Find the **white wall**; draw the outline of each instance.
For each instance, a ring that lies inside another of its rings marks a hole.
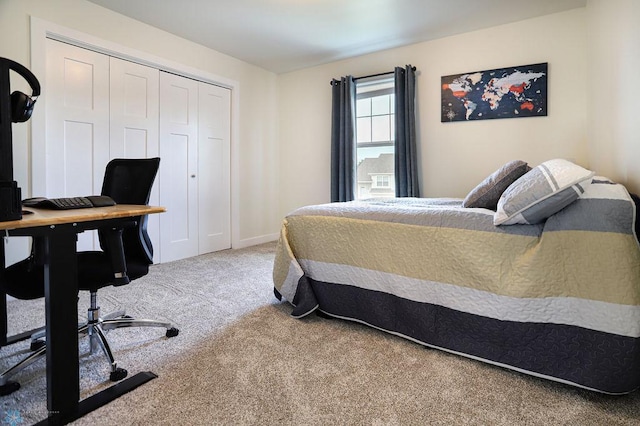
[[[635,117],[639,88],[631,84],[640,66],[637,47],[640,43],[640,3],[636,0],[589,0],[588,7],[386,51],[281,75],[274,74],[114,13],[83,0],[0,0],[0,55],[30,66],[29,15],[240,82],[240,146],[239,171],[240,239],[247,244],[272,238],[284,214],[301,205],[329,202],[331,79],[349,74],[356,76],[388,71],[397,65],[414,64],[418,69],[418,129],[422,192],[424,196],[463,196],[478,182],[504,162],[517,158],[536,164],[552,157],[564,157],[625,183],[633,190],[640,191],[640,169],[634,161],[640,157],[640,121]],[[539,62],[549,62],[549,117],[447,123],[440,123],[440,76],[451,74]],[[15,178],[24,189],[29,187],[28,123],[14,125]],[[12,80],[12,88],[27,90],[26,84],[18,78]]]
[[[30,15],[52,23],[114,43],[231,80],[239,82],[240,89],[239,114],[239,157],[231,160],[239,166],[232,174],[238,177],[236,184],[239,209],[239,247],[273,239],[279,227],[277,183],[278,173],[277,105],[276,100],[277,78],[275,74],[123,16],[84,0],[0,0],[0,56],[8,58],[30,67]],[[14,176],[26,195],[30,185],[29,123],[14,125]],[[28,87],[20,78],[12,76],[12,90],[28,91]],[[34,114],[39,113],[37,104]]]
[[[640,120],[638,116],[638,101],[640,97],[640,86],[637,82],[640,68],[640,2],[636,0],[590,0],[587,5],[588,27],[589,107],[588,111],[589,133],[589,154],[592,167],[604,175],[623,182],[630,191],[638,193],[640,189]]]
[[[422,196],[431,197],[449,196],[462,197],[486,176],[511,159],[521,159],[535,165],[545,160],[558,157],[571,159],[584,166],[588,166],[586,123],[587,83],[586,34],[586,13],[584,8],[390,50],[279,75],[279,132],[281,148],[281,181],[280,215],[303,205],[330,201],[330,127],[331,93],[330,80],[349,74],[359,76],[389,71],[398,65],[412,64],[418,69],[417,86],[418,130]],[[548,61],[548,117],[542,117],[447,123],[440,123],[440,77],[453,74]]]

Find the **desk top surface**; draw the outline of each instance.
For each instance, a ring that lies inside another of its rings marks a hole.
[[[125,217],[130,217],[164,212],[167,210],[163,207],[140,205],[131,205],[120,204],[108,207],[75,209],[67,210],[55,210],[32,208],[23,208],[23,211],[30,211],[34,214],[23,214],[22,219],[10,221],[0,222],[0,230],[8,230],[26,228],[78,222],[84,222],[96,220],[104,220]]]

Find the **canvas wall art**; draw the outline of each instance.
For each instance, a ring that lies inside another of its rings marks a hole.
[[[543,116],[547,116],[547,89],[548,63],[534,64],[445,76],[441,77],[441,122],[469,121],[489,119]]]

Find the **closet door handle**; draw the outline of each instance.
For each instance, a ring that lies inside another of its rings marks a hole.
[[[197,175],[193,174],[189,176],[192,178],[195,178],[196,176]]]

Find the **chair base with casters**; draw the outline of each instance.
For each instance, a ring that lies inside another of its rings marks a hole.
[[[111,350],[110,345],[106,337],[106,332],[113,329],[128,327],[157,327],[166,328],[165,337],[170,338],[179,335],[179,330],[171,325],[170,323],[147,319],[136,319],[129,316],[123,311],[114,312],[100,318],[100,308],[97,304],[96,292],[91,292],[90,295],[91,302],[88,311],[88,319],[87,323],[79,328],[79,333],[84,334],[88,334],[90,339],[90,349],[92,354],[96,346],[100,346],[111,364],[110,381],[118,381],[123,379],[128,375],[127,370],[118,367]]]
[[[6,396],[20,389],[20,384],[17,382],[9,380],[12,376],[30,365],[34,362],[44,357],[46,353],[46,345],[40,340],[33,340],[29,349],[33,352],[18,363],[12,366],[0,374],[0,396]]]
[[[171,323],[147,319],[136,319],[129,316],[123,311],[114,312],[101,317],[100,308],[97,304],[96,292],[90,294],[91,302],[88,311],[88,322],[78,327],[78,333],[82,335],[88,335],[90,339],[90,352],[93,353],[96,347],[100,347],[110,363],[110,380],[115,382],[124,379],[128,373],[126,369],[118,367],[106,335],[109,330],[127,327],[157,327],[166,329],[165,336],[169,338],[177,336],[180,332]],[[44,339],[44,329],[32,335],[30,349],[32,353],[0,374],[0,396],[9,395],[20,388],[20,384],[9,379],[33,363],[46,356],[46,343]]]

